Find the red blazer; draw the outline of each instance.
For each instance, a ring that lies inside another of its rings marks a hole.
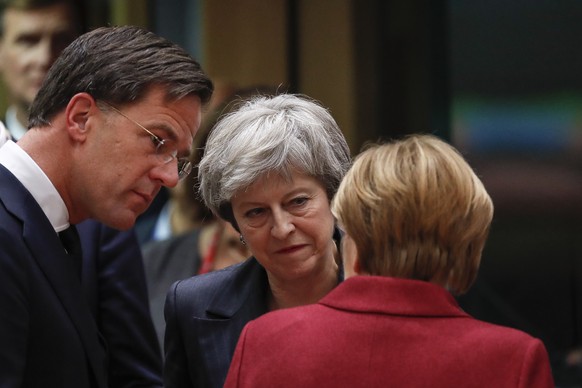
[[[476,320],[461,310],[452,296],[442,287],[426,282],[374,276],[358,276],[346,280],[332,291],[317,304],[272,312],[249,323],[241,334],[226,382],[225,387],[432,387],[522,387],[527,388],[554,387],[548,356],[542,341],[520,331]]]

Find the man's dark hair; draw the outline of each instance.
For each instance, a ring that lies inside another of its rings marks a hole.
[[[82,35],[66,48],[52,66],[31,107],[28,128],[49,125],[52,117],[64,108],[75,94],[83,92],[89,93],[94,99],[108,102],[118,106],[139,101],[153,85],[165,87],[168,99],[179,99],[189,95],[199,96],[204,105],[210,100],[213,90],[213,84],[197,62],[182,48],[168,40],[140,27],[132,26],[102,27]]]

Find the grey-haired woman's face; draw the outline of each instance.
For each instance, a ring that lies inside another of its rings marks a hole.
[[[280,280],[288,280],[300,278],[329,265],[328,260],[334,261],[335,244],[332,238],[334,226],[334,220],[324,185],[315,178],[295,171],[290,181],[278,176],[264,176],[249,187],[237,193],[231,200],[234,215],[243,236],[251,252],[270,274]]]

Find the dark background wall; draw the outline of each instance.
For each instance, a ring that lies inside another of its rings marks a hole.
[[[582,386],[581,368],[566,364],[566,358],[573,348],[581,348],[582,278],[582,94],[582,52],[578,49],[582,40],[582,2],[538,0],[532,2],[495,0],[484,2],[452,0],[448,4],[450,18],[451,132],[453,141],[466,155],[481,176],[494,200],[496,212],[477,283],[467,295],[460,298],[461,304],[473,315],[489,321],[522,329],[542,339],[550,353],[558,386]]]

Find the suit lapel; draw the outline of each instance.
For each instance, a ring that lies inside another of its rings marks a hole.
[[[215,295],[209,303],[207,310],[207,315],[222,317],[226,319],[232,318],[240,309],[244,303],[246,310],[252,313],[265,314],[266,308],[267,276],[265,270],[254,257],[240,264],[238,268],[230,273],[228,281],[224,282],[225,286],[223,290]]]
[[[220,282],[224,286],[211,300],[206,310],[206,319],[197,319],[200,347],[202,349],[212,349],[211,353],[216,352],[215,356],[208,353],[203,359],[209,372],[207,378],[213,382],[213,386],[220,386],[224,383],[223,379],[227,372],[240,334],[245,324],[267,312],[266,296],[267,286],[267,276],[263,267],[259,265],[256,259],[252,258],[238,265],[237,269],[225,276],[229,277]]]
[[[88,359],[95,376],[98,387],[106,387],[106,353],[103,345],[100,341],[98,329],[83,295],[81,284],[69,257],[65,252],[56,233],[40,207],[29,193],[13,175],[0,165],[0,178],[3,182],[0,188],[0,196],[6,207],[23,222],[23,239],[41,270],[45,275],[77,330],[79,336],[85,347]]]

